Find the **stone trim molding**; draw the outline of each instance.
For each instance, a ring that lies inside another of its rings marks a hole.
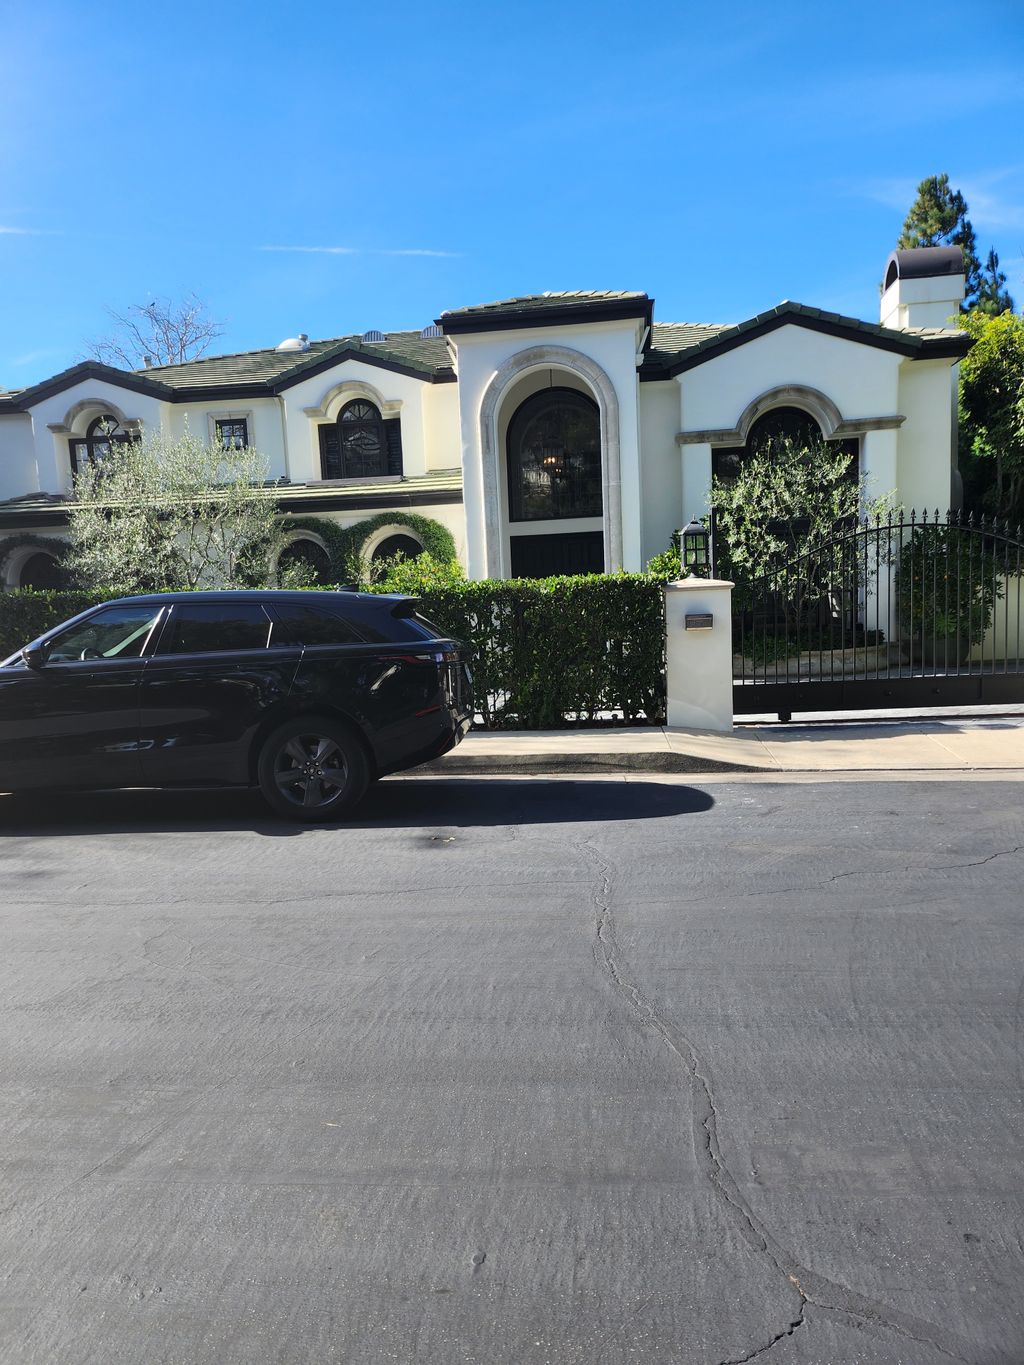
[[[361,546],[360,553],[363,558],[370,559],[380,544],[393,535],[403,535],[419,543],[422,550],[423,546],[422,538],[415,529],[405,524],[398,522],[379,527],[368,536]]]
[[[500,499],[501,480],[499,466],[498,415],[502,401],[515,380],[531,370],[547,368],[566,369],[581,377],[588,385],[599,406],[602,438],[603,519],[605,572],[616,572],[622,568],[622,513],[619,403],[614,385],[602,367],[583,353],[567,347],[540,344],[510,356],[492,377],[483,395],[480,408],[480,435],[487,576],[495,579],[503,576],[505,555],[503,529],[507,528],[507,517]]]
[[[142,424],[140,419],[129,419],[117,405],[108,399],[98,398],[88,398],[74,404],[67,412],[62,422],[47,424],[47,429],[55,435],[67,435],[84,436],[88,423],[79,421],[84,416],[100,415],[108,412],[116,417],[124,431],[135,433],[140,431]]]
[[[349,379],[334,384],[323,395],[319,405],[307,407],[303,410],[307,417],[314,420],[327,421],[335,421],[341,408],[347,403],[356,399],[363,398],[373,403],[381,413],[382,418],[399,416],[402,406],[402,400],[387,400],[379,390],[362,380]]]
[[[899,428],[907,419],[901,415],[844,419],[835,403],[820,391],[803,385],[785,385],[770,390],[754,399],[745,409],[733,429],[710,429],[681,432],[676,435],[676,445],[701,444],[732,447],[745,445],[753,422],[770,410],[784,406],[800,407],[816,420],[827,441],[860,435],[869,431]]]

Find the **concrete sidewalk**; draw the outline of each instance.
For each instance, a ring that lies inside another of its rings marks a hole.
[[[474,731],[449,755],[416,771],[452,775],[475,774],[540,774],[586,772],[654,772],[659,773],[760,772],[1024,771],[1024,716],[962,717],[945,718],[880,720],[804,725],[743,725],[726,734],[658,727],[564,731]]]

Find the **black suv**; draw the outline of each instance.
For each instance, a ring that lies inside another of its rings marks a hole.
[[[0,785],[3,789],[258,786],[277,813],[302,820],[326,820],[349,812],[375,778],[436,758],[459,742],[472,722],[470,675],[460,646],[418,615],[416,598],[331,592],[208,592],[141,596],[106,602],[58,626],[0,665]]]

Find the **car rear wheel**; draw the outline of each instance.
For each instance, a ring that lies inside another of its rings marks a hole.
[[[369,786],[370,774],[368,762],[361,743],[348,727],[329,717],[299,717],[282,726],[267,738],[260,753],[258,768],[259,783],[263,796],[276,812],[288,818],[308,822],[323,821],[344,816],[358,804]]]

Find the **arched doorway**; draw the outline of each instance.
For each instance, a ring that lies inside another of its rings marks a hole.
[[[565,387],[550,387],[533,394],[520,404],[509,423],[506,442],[506,461],[511,567],[512,577],[540,577],[554,575],[604,571],[603,499],[600,413],[597,404],[583,392]]]

